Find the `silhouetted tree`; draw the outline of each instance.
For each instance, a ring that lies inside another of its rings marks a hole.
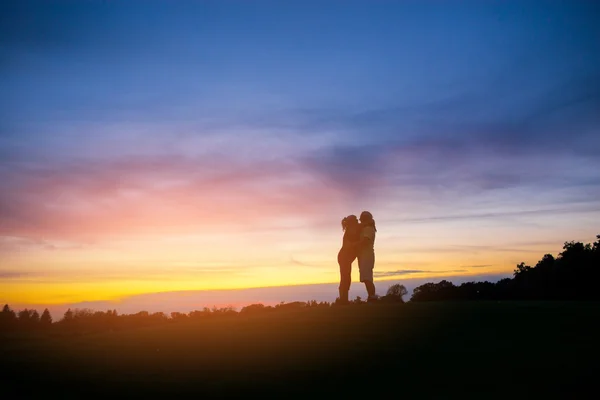
[[[279,304],[275,306],[275,309],[282,310],[286,310],[303,308],[307,307],[307,303],[299,301],[295,301],[295,302],[288,303],[282,302]]]
[[[454,291],[455,287],[452,283],[446,280],[443,280],[437,283],[427,283],[417,287],[413,290],[413,294],[410,301],[435,301],[450,300],[454,298],[456,292]]]
[[[30,320],[34,310],[24,309],[22,310],[20,310],[17,315],[20,323],[27,324]]]
[[[205,318],[210,316],[211,315],[211,311],[210,308],[206,307],[205,307],[201,310],[195,310],[189,313],[189,317],[192,318]]]
[[[17,312],[18,320],[18,327],[25,329],[30,329],[34,328],[38,326],[39,320],[39,315],[36,310],[30,309],[24,309]]]
[[[37,310],[33,310],[33,311],[30,318],[31,323],[36,325],[40,323],[40,316]]]
[[[77,308],[73,310],[73,315],[74,319],[84,319],[89,318],[94,315],[94,311],[88,308]]]
[[[311,300],[307,302],[307,307],[321,307],[319,308],[330,307],[331,305],[333,305],[328,302],[324,301],[319,302],[315,300]]]
[[[171,318],[173,321],[177,321],[186,320],[188,317],[188,315],[184,313],[178,312],[171,312]]]
[[[8,304],[5,304],[2,310],[2,315],[3,317],[8,318],[16,319],[16,315],[14,311],[10,308]]]
[[[6,330],[7,329],[11,329],[15,327],[17,321],[17,317],[15,312],[10,308],[8,304],[5,304],[0,315],[0,329]]]
[[[17,317],[15,311],[10,308],[8,304],[5,304],[2,310],[2,315],[4,318],[11,319],[15,320]]]
[[[224,308],[217,308],[215,305],[211,310],[211,315],[214,316],[221,316],[234,315],[238,313],[235,310],[232,306],[222,307]]]
[[[404,296],[408,294],[408,292],[405,286],[401,284],[394,284],[388,288],[387,293],[386,291],[386,296],[395,297],[399,298],[399,300],[403,302],[403,296]]]
[[[244,314],[248,314],[262,312],[266,310],[266,309],[265,305],[261,303],[256,303],[258,304],[253,304],[243,307],[240,311],[240,313]]]
[[[41,316],[40,321],[41,326],[46,327],[50,326],[52,323],[52,318],[50,313],[48,309],[46,308],[43,312]]]
[[[527,265],[523,262],[522,262],[518,264],[517,264],[516,268],[513,273],[513,276],[516,277],[520,274],[524,274],[528,272],[531,268],[531,267]]]
[[[74,315],[73,311],[69,308],[64,314],[63,319],[63,321],[68,322],[69,322],[73,321],[74,317]]]

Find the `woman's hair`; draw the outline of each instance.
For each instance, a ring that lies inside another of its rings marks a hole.
[[[360,216],[361,225],[366,226],[373,226],[374,230],[377,231],[376,227],[375,222],[371,213],[367,211],[363,211]]]
[[[358,221],[355,215],[350,215],[342,219],[341,223],[343,231],[346,231],[352,221],[357,222],[359,222]]]

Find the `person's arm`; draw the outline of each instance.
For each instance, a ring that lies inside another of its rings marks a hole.
[[[361,237],[359,240],[353,241],[350,242],[350,245],[355,246],[360,246],[364,243],[364,239],[366,238]]]
[[[374,228],[370,227],[365,227],[361,233],[359,242],[358,246],[363,246],[368,244],[374,240]]]
[[[359,228],[358,240],[352,240],[348,241],[349,244],[354,247],[359,246],[361,243],[362,245],[362,239],[363,241],[362,235]]]

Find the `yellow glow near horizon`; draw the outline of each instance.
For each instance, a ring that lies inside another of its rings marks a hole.
[[[85,268],[74,268],[74,264],[82,263],[86,257],[82,255],[60,257],[57,253],[55,261],[49,257],[29,265],[36,266],[40,276],[24,277],[2,281],[2,301],[10,303],[59,304],[103,300],[114,300],[132,295],[161,292],[195,290],[236,289],[307,284],[332,283],[338,280],[337,264],[332,258],[308,265],[301,265],[268,257],[263,257],[269,264],[260,263],[261,258],[251,264],[241,264],[237,256],[231,257],[229,266],[220,266],[211,261],[205,263],[182,262],[166,264],[167,254],[162,255],[163,261],[148,262],[146,257],[129,255],[123,257],[123,263],[110,262],[111,268],[102,268],[99,257],[87,263]],[[392,253],[388,256],[382,255],[378,257],[377,271],[423,270],[428,272],[394,276],[378,279],[424,278],[442,275],[471,275],[479,273],[498,273],[507,272],[507,267],[483,268],[460,267],[460,255],[444,256],[446,264],[442,264],[439,257],[429,257],[425,254],[405,256],[406,265],[396,264]],[[466,257],[463,261],[480,262],[483,258]],[[353,277],[357,280],[358,270],[355,262]],[[106,256],[103,260],[107,262],[113,258]],[[418,258],[420,264],[411,261]],[[57,265],[63,265],[63,269],[57,269]],[[410,265],[426,265],[418,268]]]
[[[275,280],[271,282],[260,279],[234,284],[213,286],[205,285],[195,280],[176,279],[178,280],[158,281],[130,280],[118,281],[62,283],[42,282],[30,282],[6,283],[2,284],[3,298],[1,302],[5,303],[34,304],[61,304],[110,300],[117,300],[136,295],[152,293],[187,291],[241,289],[304,285],[328,283],[336,283],[335,279],[323,280],[316,279],[284,280]],[[405,279],[436,277],[436,274],[412,274]],[[400,277],[376,279],[377,283],[399,279]],[[474,274],[457,273],[453,276],[469,276]],[[490,271],[490,273],[506,272],[504,271]]]

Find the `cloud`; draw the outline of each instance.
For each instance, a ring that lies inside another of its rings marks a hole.
[[[167,266],[141,269],[133,268],[123,269],[104,266],[101,270],[85,268],[60,268],[49,270],[40,270],[0,271],[0,278],[7,283],[16,283],[41,284],[46,283],[50,284],[67,283],[71,284],[92,283],[99,283],[115,281],[154,281],[158,282],[179,281],[190,278],[199,279],[206,277],[220,275],[226,275],[230,277],[240,274],[247,273],[247,269],[243,267],[222,266],[216,267],[189,267],[175,266],[171,267]]]
[[[368,146],[354,146],[348,145],[330,147],[306,156],[302,161],[307,168],[317,176],[325,180],[328,184],[339,185],[343,188],[349,197],[353,197],[358,201],[368,196],[372,190],[381,189],[386,185],[387,174],[385,169],[386,165],[380,161],[379,149]]]
[[[52,242],[38,238],[30,237],[4,236],[0,236],[0,252],[30,251],[33,250],[78,250],[83,249],[91,243]]]
[[[308,263],[297,260],[292,256],[291,258],[290,256],[290,262],[291,264],[306,267],[319,267],[321,266],[309,263]]]
[[[425,273],[434,274],[439,274],[458,273],[469,272],[465,269],[447,270],[414,270],[402,269],[404,270],[388,271],[374,271],[374,277],[379,278],[397,276],[415,274]]]
[[[514,247],[508,247],[500,244],[498,245],[454,245],[439,247],[413,247],[403,248],[401,251],[406,254],[411,253],[421,254],[428,253],[438,253],[443,254],[447,253],[464,254],[477,254],[495,252],[504,252],[517,254],[520,253],[539,253],[541,250],[534,248],[528,248],[527,245],[515,244]]]
[[[22,272],[16,271],[6,271],[0,270],[0,278],[3,279],[16,279],[25,277],[27,274]]]
[[[24,237],[4,236],[0,236],[0,252],[4,251],[25,250],[34,248],[53,249],[53,246],[44,240],[32,238]]]
[[[579,206],[569,207],[553,208],[513,211],[476,213],[464,214],[455,214],[410,218],[388,218],[385,222],[424,222],[447,221],[478,220],[487,219],[501,219],[509,217],[545,215],[573,214],[582,213],[596,212],[600,211],[600,205],[594,204],[584,204]]]
[[[590,171],[600,169],[600,139],[598,135],[600,100],[600,75],[592,73],[577,76],[533,95],[501,86],[468,95],[460,94],[446,100],[401,107],[390,106],[368,111],[348,110],[329,111],[329,121],[321,129],[331,129],[331,125],[337,125],[345,139],[309,156],[304,161],[310,169],[330,182],[340,183],[353,195],[364,196],[379,192],[384,197],[387,190],[396,187],[406,190],[427,189],[438,195],[451,191],[463,194],[473,194],[507,188],[528,188],[535,189],[568,186],[580,192],[591,186],[597,193],[600,189],[596,174]],[[325,119],[320,114],[314,124]]]
[[[96,236],[142,233],[187,232],[200,229],[234,229],[238,227],[265,227],[291,214],[301,214],[309,220],[330,212],[343,200],[343,193],[334,185],[323,183],[296,167],[292,161],[282,160],[249,161],[215,155],[210,157],[190,158],[168,155],[156,157],[131,157],[127,159],[92,160],[85,162],[71,161],[57,164],[11,163],[0,169],[2,193],[0,197],[0,235],[82,241],[88,233],[90,241]]]

